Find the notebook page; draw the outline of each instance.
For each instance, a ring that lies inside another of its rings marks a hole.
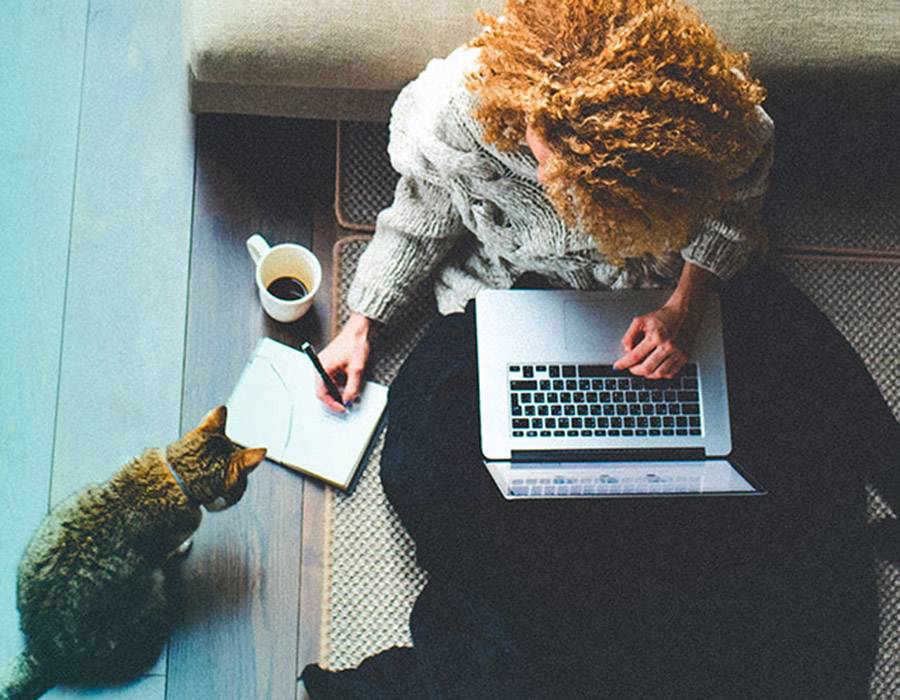
[[[367,383],[359,401],[345,413],[335,413],[326,408],[315,396],[316,373],[308,357],[299,351],[268,338],[262,338],[258,344],[227,405],[229,410],[227,432],[233,441],[246,446],[265,446],[269,459],[345,488],[350,484],[364,454],[380,423],[387,401],[387,387],[371,382]]]

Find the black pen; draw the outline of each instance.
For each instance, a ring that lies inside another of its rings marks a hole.
[[[344,404],[340,391],[330,376],[323,367],[313,346],[308,342],[303,342],[301,349],[310,359],[316,370],[322,379],[328,393],[333,399],[339,403]]]

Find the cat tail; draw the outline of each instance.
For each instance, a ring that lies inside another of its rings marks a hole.
[[[0,700],[34,700],[42,695],[56,684],[47,673],[48,669],[26,650],[22,650],[15,656],[11,658],[0,671]]]

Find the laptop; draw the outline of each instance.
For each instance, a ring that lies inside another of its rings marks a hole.
[[[620,342],[633,318],[658,308],[670,297],[670,290],[628,290],[607,292],[543,289],[539,290],[483,290],[475,301],[482,453],[487,468],[504,497],[512,500],[538,498],[604,498],[678,496],[758,496],[766,492],[731,456],[732,449],[720,303],[712,293],[688,363],[672,380],[648,380],[611,367],[624,353]]]

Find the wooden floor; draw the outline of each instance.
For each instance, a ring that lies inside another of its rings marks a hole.
[[[332,243],[341,233],[332,210],[335,124],[213,115],[195,119],[187,109],[179,0],[13,0],[5,5],[0,39],[0,280],[0,616],[0,664],[22,646],[14,603],[14,569],[30,535],[52,504],[88,483],[100,481],[145,447],[165,445],[193,426],[208,409],[225,402],[258,337],[265,334],[296,345],[306,338],[321,345],[327,338]],[[150,673],[127,687],[87,691],[55,688],[46,698],[286,699],[300,696],[298,672],[318,654],[322,583],[322,488],[268,463],[254,473],[244,499],[228,512],[206,515],[183,568],[184,610],[165,653]],[[257,300],[245,239],[259,231],[271,242],[296,241],[312,247],[322,259],[326,280],[313,312],[288,327],[266,320]]]

